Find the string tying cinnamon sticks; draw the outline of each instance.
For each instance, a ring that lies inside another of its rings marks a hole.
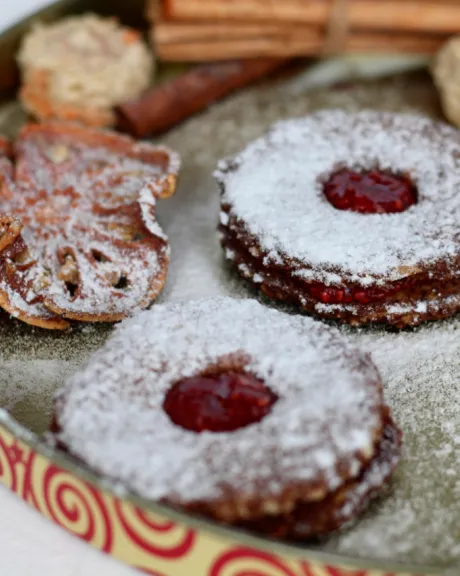
[[[323,48],[323,54],[326,56],[337,54],[345,50],[349,24],[348,17],[348,0],[333,0],[333,4],[327,26]]]

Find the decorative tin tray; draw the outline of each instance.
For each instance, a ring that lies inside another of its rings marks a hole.
[[[404,458],[390,491],[370,508],[364,517],[346,531],[314,545],[288,545],[259,538],[245,532],[230,530],[148,502],[101,478],[48,446],[42,436],[50,422],[53,392],[110,334],[111,326],[79,326],[66,333],[51,333],[20,324],[4,315],[0,317],[0,399],[4,411],[0,412],[0,481],[44,515],[97,548],[147,573],[162,576],[395,576],[459,573],[460,549],[460,318],[399,333],[377,330],[343,330],[360,345],[370,350],[383,375],[387,398],[405,434]],[[258,297],[224,265],[215,230],[219,203],[211,174],[218,158],[235,152],[245,143],[264,132],[278,118],[305,114],[321,107],[366,108],[418,111],[436,117],[440,115],[436,95],[427,73],[404,72],[385,79],[361,80],[329,87],[310,88],[316,77],[267,85],[237,95],[169,133],[163,140],[182,154],[184,167],[177,195],[159,206],[159,217],[171,240],[172,260],[167,285],[160,301],[175,301],[220,294],[238,297]],[[0,36],[0,87],[5,97],[0,109],[0,132],[13,136],[25,117],[18,104],[6,92],[16,86],[14,55],[21,35],[30,23],[29,19]],[[42,12],[39,17],[53,20],[69,12],[92,10],[120,15],[126,23],[137,24],[142,16],[141,1],[65,0]],[[375,66],[370,59],[365,66]]]

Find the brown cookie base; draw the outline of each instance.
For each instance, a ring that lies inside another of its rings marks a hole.
[[[356,518],[362,513],[369,503],[387,484],[400,458],[401,450],[401,433],[389,416],[388,418],[380,444],[374,458],[361,474],[359,478],[345,485],[319,502],[299,502],[295,508],[289,514],[274,516],[268,516],[252,521],[241,523],[242,527],[277,538],[300,540],[304,540],[325,535],[338,530]]]
[[[421,271],[417,270],[409,279],[407,288],[391,293],[394,284],[390,282],[379,285],[377,289],[390,292],[386,297],[374,302],[364,303],[357,302],[337,303],[322,302],[310,294],[310,288],[312,284],[293,274],[296,269],[295,262],[291,266],[278,264],[265,265],[265,256],[256,240],[237,224],[231,221],[228,226],[220,225],[221,241],[227,257],[241,276],[249,281],[271,299],[296,305],[307,312],[323,318],[336,320],[353,325],[378,324],[387,324],[399,328],[418,325],[423,322],[443,319],[451,316],[460,311],[460,278],[453,277],[445,265],[440,264],[433,269]],[[343,281],[341,288],[352,290],[356,289],[356,285]]]
[[[347,481],[336,491],[326,494],[318,489],[317,498],[309,501],[303,500],[301,495],[295,500],[265,503],[269,511],[280,509],[285,511],[278,513],[268,512],[261,516],[249,517],[243,510],[245,517],[223,519],[221,506],[216,508],[211,505],[201,504],[181,507],[194,514],[211,517],[215,520],[275,538],[290,540],[306,540],[323,536],[341,529],[345,525],[356,519],[368,505],[387,485],[401,457],[401,445],[402,433],[393,421],[388,408],[383,407],[384,425],[382,435],[377,444],[373,457],[364,467],[358,477]],[[295,490],[290,494],[294,498]]]
[[[355,520],[366,508],[372,499],[376,497],[388,484],[401,456],[401,433],[387,411],[383,435],[379,443],[374,457],[357,478],[344,484],[335,492],[327,494],[324,498],[309,502],[299,500],[290,511],[279,514],[267,514],[261,517],[250,519],[238,520],[226,523],[268,536],[273,538],[291,540],[307,540],[323,536],[339,530],[347,524]],[[205,516],[210,516],[214,519],[222,522],[221,518],[215,516],[207,509],[197,506],[185,507],[187,511]]]

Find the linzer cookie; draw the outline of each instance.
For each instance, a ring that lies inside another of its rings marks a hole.
[[[459,175],[460,137],[455,129],[419,116],[368,111],[352,114],[337,110],[326,110],[304,118],[280,122],[264,137],[251,144],[235,158],[222,161],[216,174],[221,190],[220,234],[226,256],[239,272],[272,299],[290,302],[319,316],[356,324],[379,322],[401,327],[448,317],[460,310],[460,255],[459,251],[460,219]]]
[[[264,307],[255,301],[217,298],[178,304],[159,305],[121,324],[106,345],[57,393],[53,429],[61,446],[102,474],[116,480],[142,496],[225,522],[283,538],[307,538],[335,530],[356,517],[388,481],[400,457],[400,434],[384,402],[379,374],[369,357],[348,344],[337,331],[304,316],[292,316]]]
[[[153,68],[153,55],[143,42],[139,33],[132,29],[120,26],[116,19],[89,15],[70,17],[49,25],[38,24],[25,36],[18,57],[18,61],[22,75],[20,98],[27,111],[40,120],[59,119],[79,121],[92,126],[110,126],[115,120],[113,109],[116,105],[141,95],[151,83]]]
[[[67,327],[68,323],[63,318],[84,321],[116,321],[150,304],[160,292],[165,280],[169,258],[168,242],[155,217],[156,198],[169,196],[174,192],[179,164],[179,156],[165,148],[140,143],[116,134],[68,124],[49,123],[25,126],[15,142],[11,160],[6,155],[0,158],[0,169],[2,209],[15,218],[4,219],[4,237],[12,237],[0,253],[0,279],[1,305],[12,314],[29,323],[51,328]]]

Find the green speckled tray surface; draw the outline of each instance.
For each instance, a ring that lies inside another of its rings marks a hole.
[[[454,574],[460,561],[460,320],[456,319],[398,333],[377,329],[341,329],[352,339],[370,351],[383,376],[387,399],[404,433],[404,456],[390,490],[368,510],[357,523],[340,534],[303,549],[342,555],[346,558],[361,558],[385,570],[386,562],[420,566],[420,573],[428,573],[426,566]],[[377,80],[362,80],[336,86],[302,91],[285,81],[252,89],[216,105],[167,134],[161,141],[181,152],[184,166],[176,196],[159,204],[159,221],[170,237],[172,257],[167,283],[159,302],[174,301],[224,294],[236,297],[258,297],[255,293],[228,269],[223,260],[217,237],[218,198],[212,172],[219,158],[237,152],[243,145],[264,132],[271,123],[281,118],[303,115],[320,108],[340,107],[349,110],[368,108],[395,111],[417,111],[436,118],[441,116],[437,98],[429,76],[424,72],[411,72]],[[111,332],[111,325],[80,325],[65,333],[52,333],[30,327],[0,315],[0,396],[2,404],[19,423],[39,435],[46,431],[51,415],[53,393],[63,380],[100,346]],[[13,136],[26,117],[17,102],[6,99],[0,110],[0,132]],[[21,436],[21,426],[13,429]]]

